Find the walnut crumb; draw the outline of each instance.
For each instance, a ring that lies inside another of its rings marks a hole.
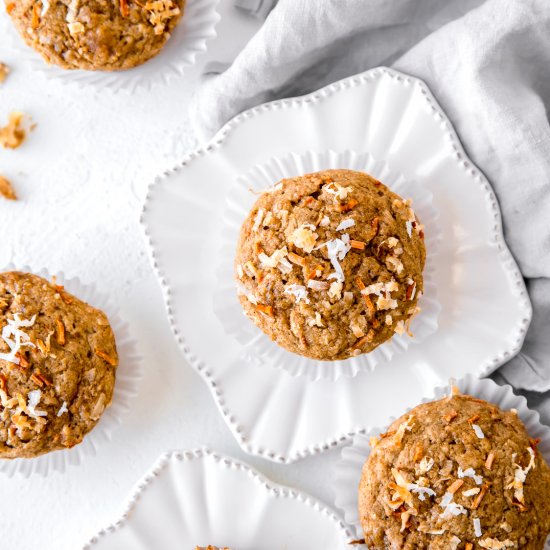
[[[2,84],[6,79],[10,71],[8,66],[0,61],[0,84]]]
[[[27,132],[23,125],[25,116],[22,112],[12,112],[9,116],[8,123],[5,127],[0,127],[0,145],[5,148],[15,149],[21,146],[25,140]]]
[[[0,195],[8,200],[17,200],[17,197],[12,185],[11,182],[2,176],[0,176]]]

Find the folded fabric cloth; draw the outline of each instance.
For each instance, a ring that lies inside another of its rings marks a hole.
[[[533,321],[521,352],[494,375],[497,381],[511,383],[516,389],[547,393],[536,398],[533,393],[526,394],[550,422],[550,130],[547,114],[550,104],[550,12],[546,0],[345,0],[280,0],[267,18],[263,26],[229,68],[222,74],[206,81],[197,96],[194,112],[196,129],[204,136],[211,137],[223,123],[242,110],[272,99],[306,93],[336,80],[376,66],[387,65],[422,79],[426,82],[452,121],[470,157],[490,179],[498,196],[503,216],[506,239],[525,276],[534,308]]]

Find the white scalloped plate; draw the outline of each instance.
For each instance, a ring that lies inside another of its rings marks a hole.
[[[171,452],[161,457],[150,473],[139,483],[121,519],[99,533],[83,549],[118,550],[124,549],[141,550],[161,549],[166,550],[191,550],[197,545],[205,546],[209,544],[229,547],[235,550],[301,550],[305,548],[325,548],[345,550],[348,546],[351,536],[335,513],[305,494],[273,483],[245,464],[206,450],[197,450],[186,452]]]
[[[219,408],[244,451],[281,462],[290,462],[340,444],[369,427],[383,424],[397,410],[415,404],[435,386],[470,373],[484,377],[519,351],[531,318],[531,308],[521,275],[503,239],[500,215],[495,196],[484,175],[467,159],[452,126],[423,82],[389,69],[379,68],[345,79],[307,96],[272,102],[242,113],[227,124],[206,147],[189,155],[180,166],[158,178],[149,191],[142,218],[154,267],[160,279],[171,325],[184,356],[206,381]],[[240,360],[242,345],[226,334],[213,310],[219,230],[228,186],[253,166],[293,152],[330,150],[368,152],[432,191],[435,206],[441,214],[442,238],[434,278],[442,308],[438,331],[375,371],[333,381],[321,380],[313,382],[273,367]],[[201,240],[194,237],[196,226],[204,228]]]

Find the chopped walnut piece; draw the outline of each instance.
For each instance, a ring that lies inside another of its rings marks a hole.
[[[0,128],[0,145],[5,148],[16,149],[24,142],[26,135],[26,131],[23,127],[24,118],[24,114],[20,112],[12,112],[9,116],[8,124],[5,126]]]
[[[6,199],[11,200],[17,200],[17,197],[12,185],[9,180],[1,176],[0,177],[0,195]]]
[[[0,84],[2,84],[5,80],[10,72],[8,66],[1,62],[0,63]]]

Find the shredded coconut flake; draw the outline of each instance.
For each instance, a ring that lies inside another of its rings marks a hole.
[[[526,468],[523,468],[515,462],[516,456],[515,452],[512,458],[515,467],[513,483],[507,486],[508,489],[513,488],[516,500],[522,504],[524,504],[524,490],[523,486],[526,480],[526,478],[531,469],[535,469],[535,452],[530,446],[527,449],[530,455],[530,461]]]
[[[336,281],[332,283],[331,284],[328,293],[329,297],[339,299],[337,300],[341,299],[342,294],[343,284],[341,281]]]
[[[483,482],[483,478],[481,475],[477,475],[474,469],[470,467],[469,469],[463,470],[460,466],[458,469],[458,477],[462,479],[463,478],[470,478],[474,480],[477,485],[481,485]]]
[[[313,290],[317,291],[321,291],[329,289],[329,283],[325,281],[319,281],[314,279],[310,279],[307,283],[307,287]]]
[[[413,229],[412,222],[410,221],[406,221],[405,223],[407,232],[409,237],[412,237],[412,227]]]
[[[484,433],[480,426],[476,424],[472,424],[472,427],[476,435],[479,439],[484,439],[485,437]]]
[[[29,320],[21,319],[18,314],[15,314],[13,319],[7,319],[7,325],[4,326],[1,334],[2,338],[10,348],[10,352],[6,353],[0,353],[0,359],[2,359],[18,365],[20,364],[20,359],[16,356],[24,345],[33,348],[36,346],[30,341],[30,337],[21,329],[33,326],[36,319],[36,314]]]
[[[326,214],[321,220],[319,224],[322,227],[327,227],[330,223],[330,219]]]
[[[257,305],[258,301],[254,294],[248,290],[245,286],[238,284],[237,287],[237,291],[238,295],[241,295],[246,297],[252,304]]]
[[[480,489],[478,488],[472,488],[462,492],[463,496],[468,497],[474,496],[478,494],[480,491]]]
[[[354,219],[350,218],[344,220],[340,223],[336,229],[338,231],[342,231],[352,227],[356,224],[355,223]]]
[[[463,514],[466,515],[467,511],[463,506],[453,501],[453,494],[447,492],[442,498],[440,505],[444,509],[440,516],[446,518],[444,517],[458,516]]]
[[[57,417],[59,417],[68,412],[67,403],[64,401],[57,413]]]
[[[433,458],[430,458],[426,456],[421,459],[421,460],[419,464],[419,469],[421,473],[425,473],[429,472],[432,468],[435,462]]]
[[[397,300],[380,296],[377,299],[376,303],[377,309],[382,311],[397,308],[398,304]]]
[[[41,398],[41,390],[33,390],[28,393],[27,398],[28,399],[27,406],[27,410],[29,415],[35,417],[42,417],[47,416],[47,412],[40,410],[36,409],[40,402]]]
[[[450,547],[449,545],[450,550],[457,550],[461,542],[461,540],[459,537],[455,536],[453,536],[450,541]]]
[[[340,281],[344,281],[345,277],[339,261],[345,260],[344,259],[351,248],[349,243],[350,239],[348,234],[343,234],[341,238],[334,239],[325,243],[321,246],[326,246],[329,259],[335,271],[335,278]]]
[[[320,313],[316,312],[314,318],[310,319],[309,318],[308,325],[311,326],[316,326],[320,328],[325,328],[325,326],[322,322],[322,318]]]
[[[504,541],[500,541],[496,539],[491,538],[488,538],[478,541],[479,546],[486,549],[495,550],[501,550],[507,548],[512,548],[516,547],[516,543],[513,542],[508,539]]]
[[[308,253],[311,253],[315,246],[318,236],[315,232],[316,228],[313,224],[303,224],[294,230],[289,239],[292,244]]]
[[[473,524],[475,536],[479,538],[480,536],[481,538],[482,534],[480,519],[478,518],[474,518],[473,520]]]
[[[292,295],[296,299],[296,303],[303,301],[309,305],[310,301],[307,294],[307,290],[305,286],[296,284],[292,284],[285,286],[284,293],[288,295]]]
[[[430,497],[437,494],[431,488],[422,486],[415,483],[410,483],[407,487],[409,491],[413,493],[418,494],[418,498],[422,501],[426,501],[426,495]]]
[[[351,186],[346,187],[342,186],[335,182],[331,182],[323,187],[323,190],[333,195],[340,200],[346,200],[349,194],[352,190]]]

